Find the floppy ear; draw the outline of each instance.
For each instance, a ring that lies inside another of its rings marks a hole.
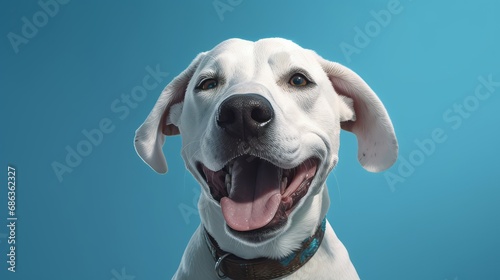
[[[165,141],[165,135],[175,135],[179,134],[179,128],[175,125],[178,124],[170,119],[178,118],[181,110],[180,106],[174,106],[183,102],[186,90],[189,82],[197,68],[200,61],[204,53],[200,53],[193,61],[183,72],[176,77],[165,87],[152,110],[142,125],[136,130],[135,139],[135,149],[142,160],[158,173],[166,173],[168,169],[165,157],[162,150],[163,145]],[[171,113],[176,115],[172,117]]]
[[[354,72],[343,65],[320,58],[320,62],[324,70],[327,74],[335,91],[341,96],[339,112],[341,113],[341,128],[355,134],[358,140],[358,160],[365,169],[372,172],[379,172],[391,167],[396,160],[398,152],[398,145],[393,126],[385,107],[377,96],[364,80]]]

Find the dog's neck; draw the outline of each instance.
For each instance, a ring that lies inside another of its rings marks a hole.
[[[326,218],[324,218],[313,235],[306,239],[301,243],[301,247],[282,259],[271,259],[263,257],[254,259],[244,259],[222,250],[214,238],[204,228],[204,236],[209,249],[215,262],[215,267],[216,272],[220,278],[228,277],[232,279],[263,279],[274,279],[286,276],[293,273],[305,264],[315,254],[323,239],[326,226]]]

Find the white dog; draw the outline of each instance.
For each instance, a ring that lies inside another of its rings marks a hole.
[[[354,133],[358,140],[358,159],[365,170],[379,172],[391,166],[397,158],[398,145],[391,121],[383,104],[367,84],[355,73],[342,65],[323,59],[313,51],[304,49],[288,40],[273,38],[254,42],[238,39],[231,39],[223,42],[210,51],[199,54],[189,67],[167,85],[145,122],[136,132],[135,145],[137,154],[158,173],[167,173],[167,165],[162,150],[166,135],[180,134],[182,138],[182,156],[188,169],[200,184],[202,190],[198,205],[200,213],[201,223],[189,242],[174,278],[199,280],[224,278],[237,279],[359,279],[346,250],[325,218],[329,207],[329,198],[325,180],[338,161],[339,137],[341,128]]]

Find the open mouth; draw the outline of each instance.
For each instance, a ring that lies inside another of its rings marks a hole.
[[[198,164],[198,170],[208,184],[212,196],[220,204],[226,224],[234,231],[248,233],[258,233],[264,231],[273,231],[285,225],[288,217],[301,198],[305,196],[316,173],[318,160],[310,158],[294,168],[288,169],[283,169],[261,158],[248,155],[242,155],[230,161],[220,171],[212,171],[202,164]]]

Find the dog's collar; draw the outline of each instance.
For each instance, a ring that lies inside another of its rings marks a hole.
[[[303,241],[301,247],[285,257],[277,260],[263,257],[249,260],[238,257],[230,253],[223,251],[213,237],[204,228],[204,236],[209,249],[215,261],[215,269],[219,278],[228,278],[245,280],[256,279],[260,280],[273,279],[286,276],[296,271],[302,266],[315,254],[323,239],[326,226],[326,219],[325,217],[313,235]]]

